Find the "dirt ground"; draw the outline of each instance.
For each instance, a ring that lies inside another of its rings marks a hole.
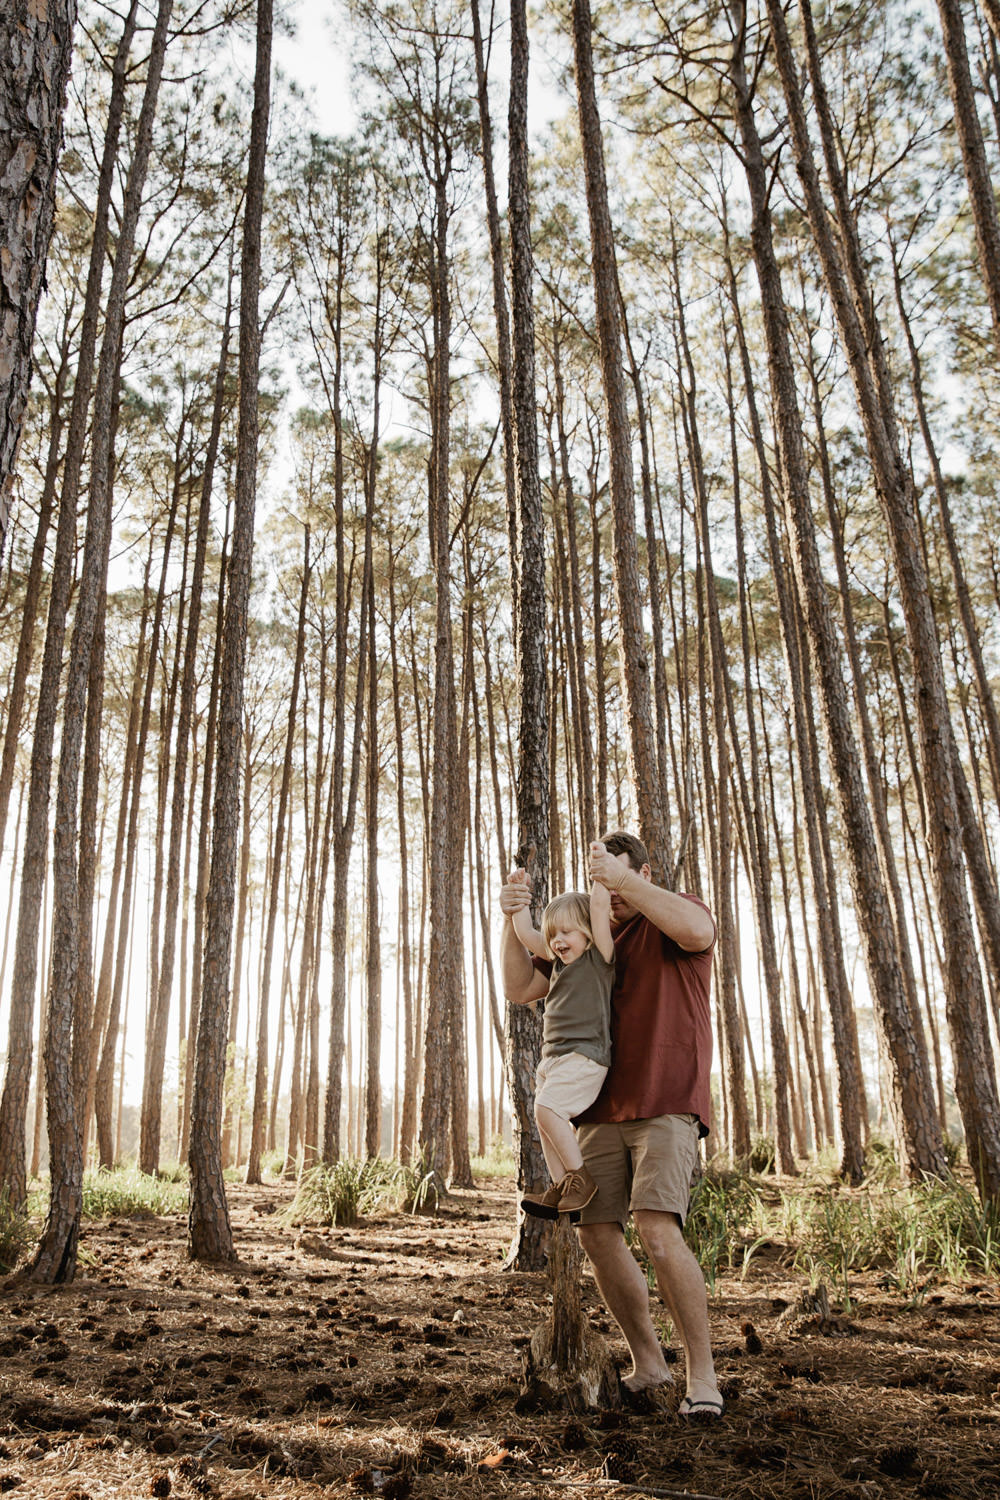
[[[850,1316],[814,1300],[773,1249],[754,1258],[745,1277],[720,1280],[709,1308],[727,1414],[719,1423],[689,1425],[675,1415],[680,1392],[588,1416],[535,1408],[521,1397],[523,1349],[547,1310],[547,1275],[506,1273],[500,1268],[512,1225],[512,1184],[491,1182],[475,1192],[454,1192],[434,1216],[392,1216],[322,1233],[275,1222],[290,1194],[280,1186],[229,1190],[240,1264],[222,1272],[186,1260],[184,1218],[137,1218],[84,1224],[80,1277],[70,1288],[42,1289],[9,1278],[0,1285],[0,1494],[61,1500],[103,1500],[112,1496],[217,1496],[240,1500],[376,1495],[438,1500],[630,1495],[807,1500],[1000,1496],[1000,1287],[991,1282],[936,1288],[910,1304],[871,1277],[853,1280]],[[587,1277],[584,1306],[623,1365],[626,1351]]]

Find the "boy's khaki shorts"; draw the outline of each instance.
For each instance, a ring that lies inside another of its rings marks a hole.
[[[608,1070],[605,1066],[579,1053],[571,1052],[541,1058],[536,1069],[535,1086],[535,1107],[542,1105],[566,1121],[582,1112],[596,1099]]]
[[[598,1192],[581,1213],[580,1223],[619,1222],[624,1229],[631,1211],[651,1210],[676,1214],[683,1225],[689,1206],[692,1175],[697,1161],[699,1137],[698,1116],[687,1114],[616,1123],[580,1124],[577,1134],[585,1165],[598,1184]]]

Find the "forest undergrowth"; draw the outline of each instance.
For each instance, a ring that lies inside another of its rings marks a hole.
[[[126,1495],[220,1496],[227,1500],[299,1500],[372,1494],[428,1500],[622,1494],[750,1500],[869,1500],[908,1495],[972,1500],[1000,1489],[996,1444],[1000,1390],[1000,1259],[995,1215],[982,1210],[960,1171],[948,1182],[904,1185],[883,1161],[860,1188],[847,1189],[817,1166],[796,1179],[708,1167],[699,1184],[687,1230],[708,1278],[713,1339],[727,1414],[711,1427],[686,1425],[675,1414],[682,1384],[610,1411],[582,1413],[540,1405],[523,1390],[523,1354],[550,1301],[547,1274],[503,1270],[513,1224],[514,1185],[495,1160],[477,1162],[477,1186],[412,1209],[421,1164],[347,1161],[284,1183],[277,1158],[258,1188],[231,1182],[227,1190],[240,1260],[228,1269],[189,1261],[185,1247],[186,1185],[179,1170],[148,1180],[133,1167],[87,1176],[79,1275],[69,1287],[37,1287],[13,1271],[0,1282],[0,1491],[50,1500],[101,1500]],[[624,1370],[627,1351],[589,1275],[583,1274],[584,1311]],[[6,1216],[0,1240],[10,1258],[14,1227],[22,1269],[41,1220]],[[683,1361],[668,1320],[660,1316],[661,1334],[673,1369]]]

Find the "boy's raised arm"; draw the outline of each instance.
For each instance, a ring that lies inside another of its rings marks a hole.
[[[534,927],[531,916],[530,907],[524,907],[513,913],[511,918],[514,931],[519,939],[531,953],[540,958],[551,959],[550,954],[540,932]]]
[[[590,906],[591,928],[594,944],[608,963],[614,962],[615,954],[614,945],[610,922],[611,907],[609,890],[601,883],[595,881],[590,890]]]

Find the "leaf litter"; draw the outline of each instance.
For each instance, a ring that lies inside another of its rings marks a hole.
[[[578,1413],[543,1408],[522,1393],[523,1350],[549,1308],[546,1275],[502,1270],[512,1224],[513,1185],[492,1181],[475,1190],[454,1192],[430,1215],[386,1214],[348,1228],[289,1227],[274,1210],[288,1207],[287,1185],[229,1188],[239,1264],[222,1269],[186,1260],[184,1215],[84,1222],[81,1274],[69,1287],[41,1288],[9,1276],[0,1286],[0,1494],[42,1500],[96,1500],[147,1495],[252,1500],[373,1495],[389,1500],[532,1500],[552,1496],[697,1496],[730,1500],[975,1500],[1000,1491],[1000,1288],[993,1282],[944,1286],[922,1301],[888,1291],[875,1273],[852,1277],[849,1319],[784,1265],[779,1244],[754,1258],[743,1277],[719,1275],[709,1305],[725,1415],[721,1421],[689,1424],[677,1418],[678,1388],[656,1402],[627,1400],[621,1411]],[[588,1275],[583,1294],[586,1313],[626,1369],[626,1348]]]

